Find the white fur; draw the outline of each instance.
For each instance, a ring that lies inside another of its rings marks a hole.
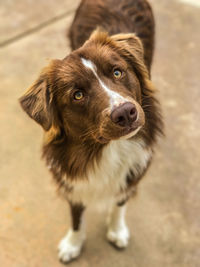
[[[125,207],[117,207],[115,202],[119,201],[119,192],[126,187],[126,180],[127,172],[131,169],[136,175],[141,173],[145,168],[151,156],[151,150],[147,149],[143,141],[141,140],[134,140],[126,139],[124,140],[111,141],[103,150],[101,160],[95,163],[95,166],[88,173],[87,180],[79,179],[75,182],[70,182],[70,185],[74,185],[72,191],[68,193],[67,197],[74,203],[81,203],[87,207],[89,204],[103,200],[108,205],[112,200],[114,207],[110,217],[110,221],[108,225],[107,239],[121,249],[127,246],[129,237],[129,231],[125,222]],[[79,256],[84,242],[85,236],[84,228],[81,222],[79,231],[70,230],[64,239],[60,242],[59,249],[59,258],[64,262],[68,262]]]
[[[71,229],[69,230],[67,234],[61,241],[58,248],[59,252],[59,259],[65,263],[70,261],[78,257],[80,254],[85,238],[84,228],[83,230],[82,227],[81,227],[79,231],[74,231]]]
[[[127,225],[126,227],[125,218],[125,206],[119,207],[115,204],[112,211],[108,225],[107,237],[109,241],[116,245],[119,248],[124,248],[128,245],[129,235],[129,231]]]
[[[113,91],[105,85],[105,84],[99,77],[96,70],[97,68],[93,62],[89,60],[87,60],[83,58],[81,58],[81,60],[84,66],[92,71],[101,86],[105,91],[108,95],[110,99],[110,101],[111,107],[115,106],[128,102],[128,99],[125,98],[119,94]]]
[[[118,201],[117,196],[122,189],[126,187],[126,180],[127,172],[131,169],[136,175],[141,173],[146,166],[151,156],[151,150],[147,149],[144,144],[143,140],[135,140],[120,140],[112,141],[103,149],[102,156],[100,161],[95,163],[95,167],[88,171],[87,179],[77,179],[77,182],[69,182],[73,186],[73,190],[66,196],[73,202],[84,203],[86,206],[95,201],[103,200],[107,201],[111,200]]]

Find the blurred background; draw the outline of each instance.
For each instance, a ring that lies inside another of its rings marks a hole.
[[[106,241],[105,213],[101,214],[101,208],[90,207],[87,212],[87,227],[88,237],[82,256],[76,261],[71,263],[71,266],[86,267],[162,267],[200,267],[200,123],[200,0],[150,0],[154,11],[157,26],[156,47],[152,75],[154,83],[158,89],[165,119],[166,133],[165,139],[160,140],[153,163],[145,177],[140,184],[137,197],[129,203],[127,222],[131,230],[131,239],[129,247],[124,252],[114,250]],[[0,5],[0,266],[13,267],[58,267],[63,265],[58,261],[56,248],[59,241],[64,235],[69,226],[69,213],[67,204],[56,195],[55,188],[51,177],[44,163],[40,158],[42,135],[42,129],[35,123],[21,110],[17,100],[32,83],[36,79],[41,68],[47,64],[49,59],[56,58],[62,59],[69,53],[70,49],[66,33],[80,0],[17,0],[1,0]]]

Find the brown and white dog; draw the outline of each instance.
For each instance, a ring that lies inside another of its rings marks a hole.
[[[59,245],[59,257],[63,262],[67,262],[77,257],[80,253],[85,237],[84,229],[81,218],[84,210],[91,203],[104,201],[111,202],[113,206],[108,226],[107,239],[120,249],[128,246],[129,232],[124,219],[126,202],[133,193],[139,181],[143,176],[148,167],[152,157],[153,148],[158,135],[162,133],[163,126],[158,102],[155,97],[156,92],[150,80],[150,71],[153,53],[154,41],[154,20],[151,8],[146,0],[82,0],[70,29],[71,46],[73,51],[62,60],[53,60],[42,72],[38,79],[20,99],[21,105],[28,115],[43,127],[45,136],[43,146],[43,155],[58,185],[60,191],[68,201],[70,205],[73,225]]]

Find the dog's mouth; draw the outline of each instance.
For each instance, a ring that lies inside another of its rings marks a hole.
[[[115,132],[115,134],[109,134],[109,137],[107,134],[103,135],[103,134],[97,137],[97,141],[100,143],[105,144],[112,140],[123,139],[128,139],[132,137],[137,134],[141,127],[140,125],[133,125],[129,127],[127,127],[119,131]]]
[[[134,125],[129,127],[128,127],[125,129],[123,129],[122,134],[122,136],[129,135],[129,134],[134,132],[140,127],[138,125]]]

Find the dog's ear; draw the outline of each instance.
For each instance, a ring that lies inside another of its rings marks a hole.
[[[112,34],[111,39],[115,41],[124,53],[128,55],[135,55],[135,57],[139,57],[140,60],[143,60],[144,54],[143,46],[142,43],[138,37],[133,33],[129,33],[125,34],[119,34],[113,35]]]
[[[22,107],[27,114],[38,123],[42,126],[44,130],[48,131],[52,125],[53,121],[52,100],[52,94],[50,91],[50,87],[48,83],[48,76],[46,72],[44,71],[39,77],[36,81],[19,100]]]
[[[110,36],[108,34],[103,28],[97,27],[98,28],[94,31],[92,33],[89,40],[97,42],[103,44],[107,44],[116,49],[125,57],[129,58],[129,60],[133,60],[139,64],[143,64],[145,69],[146,68],[144,64],[144,52],[143,45],[140,39],[133,33],[117,34]]]
[[[149,77],[149,73],[146,66],[144,62],[144,51],[143,46],[141,41],[135,34],[131,33],[126,33],[128,34],[117,34],[110,37],[114,41],[115,45],[122,56],[133,66],[134,70],[135,70],[146,79],[150,78]]]

